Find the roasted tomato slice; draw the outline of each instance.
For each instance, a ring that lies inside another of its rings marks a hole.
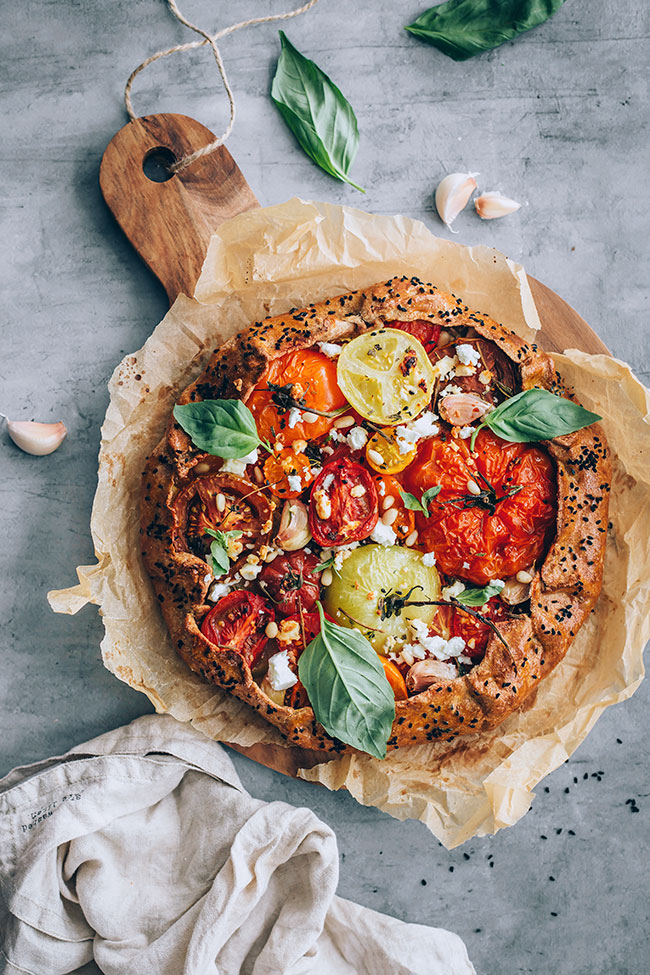
[[[259,585],[272,601],[280,614],[298,614],[300,606],[304,612],[313,609],[320,594],[320,574],[313,572],[320,558],[314,554],[306,553],[301,549],[283,554],[265,565],[259,577]]]
[[[464,652],[474,660],[480,659],[484,655],[491,629],[486,623],[455,607],[452,616],[451,631],[453,636],[459,636],[463,638],[466,644],[466,648]],[[491,598],[485,608],[478,609],[482,615],[491,620],[498,626],[498,621],[506,619],[508,614],[507,608],[498,597]]]
[[[310,423],[301,420],[290,427],[290,410],[292,404],[298,403],[302,412],[308,412],[312,409],[327,412],[338,410],[347,403],[337,383],[337,362],[313,348],[288,353],[272,360],[264,375],[251,394],[246,403],[254,415],[259,436],[264,440],[273,441],[279,438],[286,445],[300,439],[310,441],[325,435],[331,428],[335,418],[318,416]]]
[[[264,465],[264,475],[273,495],[280,498],[293,499],[297,498],[313,481],[312,467],[309,458],[303,453],[298,453],[290,449],[283,449],[279,453],[270,455]]]
[[[213,473],[196,477],[180,491],[173,503],[174,527],[174,543],[177,550],[190,552],[203,558],[208,551],[212,538],[206,534],[206,529],[225,531],[236,530],[243,532],[243,541],[249,538],[259,544],[265,541],[271,531],[273,510],[270,501],[250,481],[232,474]]]
[[[429,353],[435,348],[439,339],[441,331],[441,325],[425,320],[416,320],[412,321],[388,321],[385,323],[387,327],[404,331],[415,336]]]
[[[420,542],[426,550],[435,552],[438,566],[444,573],[484,585],[492,579],[504,579],[540,560],[544,554],[556,520],[556,493],[554,464],[543,449],[535,445],[506,442],[486,429],[478,434],[475,455],[470,455],[466,441],[452,441],[449,436],[443,435],[426,440],[419,449],[417,458],[403,475],[407,489],[419,498],[426,489],[440,485],[442,490],[429,505],[430,517],[416,513],[416,523]]]
[[[415,528],[415,520],[414,513],[405,507],[402,498],[400,491],[401,486],[399,481],[391,475],[375,474],[374,479],[377,489],[379,504],[383,519],[386,510],[394,510],[397,514],[388,517],[390,525],[400,541],[405,540]],[[393,502],[389,509],[384,509],[384,501],[392,496]]]
[[[201,632],[213,645],[238,653],[252,669],[261,654],[267,641],[265,630],[269,623],[274,620],[275,612],[268,602],[259,595],[247,590],[236,590],[222,597],[208,613],[201,624]]]
[[[490,405],[500,402],[516,391],[516,381],[513,363],[495,343],[480,338],[472,339],[459,338],[453,343],[435,349],[430,356],[433,363],[446,356],[454,357],[457,345],[469,345],[479,353],[480,359],[473,372],[466,376],[456,376],[440,382],[440,394],[444,394],[445,387],[451,385],[460,389],[462,393],[472,393]]]
[[[326,465],[314,483],[310,497],[309,520],[310,530],[315,541],[322,546],[342,545],[367,538],[376,526],[378,518],[378,504],[377,491],[372,476],[366,468],[346,458],[342,458]]]

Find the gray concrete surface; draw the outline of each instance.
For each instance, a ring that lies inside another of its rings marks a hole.
[[[100,620],[91,607],[72,619],[52,616],[45,602],[45,590],[73,582],[73,566],[93,560],[88,528],[107,378],[124,353],[139,347],[166,310],[165,295],[114,226],[99,194],[97,174],[103,148],[125,121],[120,92],[130,69],[151,51],[188,38],[158,0],[26,0],[3,7],[2,72],[2,295],[1,410],[17,418],[64,419],[71,431],[67,443],[49,459],[28,458],[5,440],[0,443],[0,601],[2,625],[0,772],[65,748],[150,710],[146,700],[111,677],[99,662]],[[267,96],[278,47],[276,27],[256,27],[226,40],[222,49],[238,99],[238,118],[230,149],[264,205],[295,194],[416,217],[443,234],[432,205],[432,190],[446,171],[479,170],[484,188],[500,188],[526,204],[516,216],[484,224],[469,213],[457,221],[461,241],[493,243],[574,304],[618,357],[628,359],[642,378],[650,379],[647,309],[647,124],[648,6],[635,0],[570,0],[547,25],[492,53],[458,65],[400,30],[426,5],[414,2],[322,0],[316,9],[285,27],[294,43],[330,73],[356,108],[362,136],[354,177],[369,190],[365,197],[325,176],[300,153]],[[341,853],[341,894],[408,920],[450,927],[462,935],[481,974],[634,975],[648,971],[648,831],[650,812],[646,730],[650,691],[646,683],[628,704],[609,710],[574,757],[540,787],[531,812],[517,826],[448,854],[419,823],[399,823],[342,795],[286,779],[237,756],[242,779],[255,795],[309,805],[337,831]],[[135,95],[138,112],[177,111],[195,116],[217,132],[223,127],[227,107],[206,52],[157,64],[138,84]],[[228,4],[186,0],[187,14],[208,25],[279,9],[278,1],[250,0]]]

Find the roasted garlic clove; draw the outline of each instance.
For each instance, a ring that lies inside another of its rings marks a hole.
[[[466,426],[481,418],[492,408],[490,404],[475,394],[469,393],[453,393],[439,399],[437,407],[440,417],[445,421],[454,426]]]
[[[505,580],[505,584],[499,595],[504,602],[509,605],[517,605],[529,599],[531,584],[534,577],[533,573],[534,569],[531,566],[529,570],[523,570]]]
[[[7,430],[12,441],[22,450],[32,455],[41,456],[49,454],[56,450],[65,438],[67,433],[66,427],[62,422],[52,423],[43,423],[31,421],[13,421],[7,420]]]
[[[293,499],[285,502],[282,512],[279,530],[275,542],[280,548],[286,551],[295,551],[305,546],[312,538],[308,524],[308,509],[301,501]]]
[[[514,212],[520,208],[521,204],[497,192],[485,192],[475,199],[474,204],[477,214],[483,219],[493,219],[502,217]]]
[[[479,173],[452,173],[442,179],[435,192],[435,203],[438,214],[447,227],[451,230],[451,224],[467,204],[472,194],[477,188],[475,177]],[[453,234],[458,232],[452,230]]]
[[[413,694],[421,692],[438,680],[452,680],[459,675],[454,665],[433,659],[426,659],[415,663],[409,668],[406,677],[407,690]]]

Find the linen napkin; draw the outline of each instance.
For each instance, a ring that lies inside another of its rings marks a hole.
[[[461,938],[445,930],[401,922],[337,897],[338,857],[335,834],[309,810],[255,799],[245,791],[225,750],[190,727],[164,715],[151,715],[77,747],[65,755],[14,770],[0,782],[0,929],[4,932],[0,958],[0,972],[36,975],[65,975],[93,960],[106,975],[372,975],[474,975]]]

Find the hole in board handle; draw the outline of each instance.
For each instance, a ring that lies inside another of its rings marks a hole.
[[[169,168],[176,160],[174,153],[166,147],[157,147],[148,151],[143,160],[143,171],[146,177],[151,181],[159,183],[165,182],[174,177],[175,173],[170,172]]]

